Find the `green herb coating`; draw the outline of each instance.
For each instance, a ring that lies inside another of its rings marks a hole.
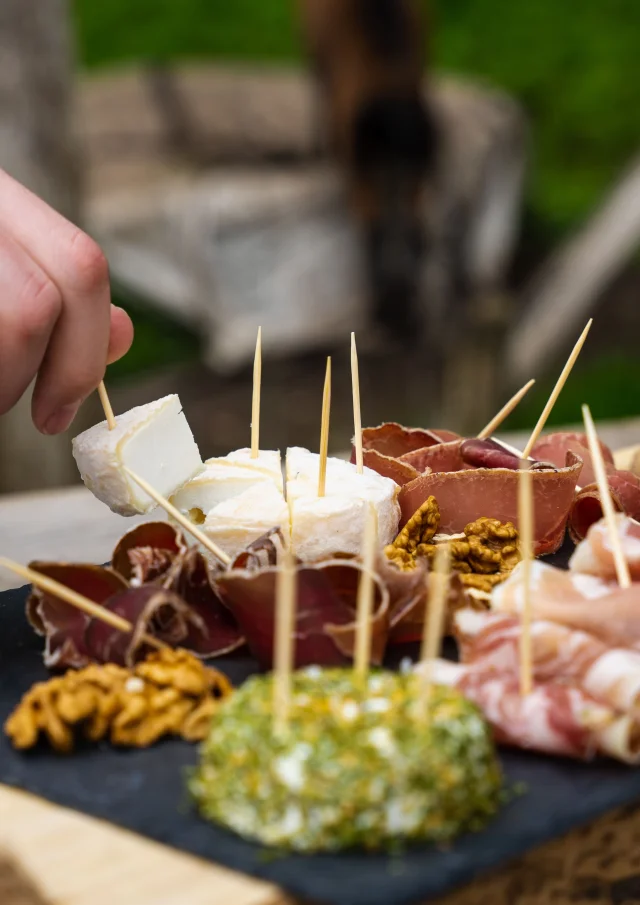
[[[466,830],[479,830],[496,811],[501,801],[502,777],[489,729],[480,711],[456,690],[435,686],[426,699],[417,676],[375,671],[362,684],[356,681],[352,670],[310,668],[293,674],[288,729],[277,734],[273,721],[273,677],[253,677],[222,705],[201,750],[201,762],[189,784],[203,816],[247,838],[285,849],[308,852],[360,846],[368,849],[391,848],[407,840],[443,842]]]

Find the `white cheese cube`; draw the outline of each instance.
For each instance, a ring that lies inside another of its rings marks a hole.
[[[72,450],[83,481],[93,494],[115,512],[127,516],[149,512],[157,505],[123,470],[124,465],[144,479],[165,497],[170,497],[203,468],[201,457],[177,395],[171,395],[116,416],[116,428],[109,430],[106,420],[85,431],[73,440]]]
[[[213,458],[206,461],[206,465],[217,463],[232,466],[237,465],[251,469],[258,473],[269,477],[276,482],[279,489],[283,492],[283,483],[281,455],[279,450],[259,450],[257,458],[253,459],[249,448],[242,448],[233,451],[222,457]]]
[[[289,507],[282,494],[271,480],[266,480],[254,484],[242,493],[221,502],[208,513],[203,528],[204,532],[233,559],[250,544],[273,528],[280,527],[285,537],[289,537],[290,525]]]
[[[306,561],[318,560],[339,553],[360,554],[364,529],[370,506],[375,509],[378,525],[378,542],[381,546],[389,543],[396,537],[400,518],[400,509],[397,500],[399,486],[368,468],[359,476],[355,465],[340,459],[328,458],[325,494],[322,498],[317,497],[319,466],[319,455],[300,448],[292,448],[287,451],[286,473],[287,477],[287,496],[292,516],[292,545],[296,556]]]
[[[170,499],[174,506],[187,516],[196,524],[202,524],[209,512],[221,502],[240,495],[250,488],[257,484],[269,483],[277,487],[276,483],[271,475],[241,466],[234,466],[227,462],[223,463],[216,459],[211,459],[201,472],[194,477]]]

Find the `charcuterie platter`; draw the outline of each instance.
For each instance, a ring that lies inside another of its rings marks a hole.
[[[633,476],[616,471],[585,410],[586,435],[539,435],[522,454],[488,438],[388,425],[362,431],[357,420],[352,464],[328,457],[329,372],[324,393],[320,454],[294,448],[285,456],[259,450],[254,403],[252,447],[203,464],[175,396],[110,419],[75,440],[76,458],[87,487],[122,515],[150,511],[158,502],[170,516],[123,533],[108,565],[0,562],[33,581],[32,587],[0,595],[0,714],[6,731],[0,743],[0,781],[274,883],[302,898],[337,903],[416,902],[437,896],[483,871],[640,796],[640,677],[639,516]],[[537,443],[547,444],[544,460],[535,453]]]

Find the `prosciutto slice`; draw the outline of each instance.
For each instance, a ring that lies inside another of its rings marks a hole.
[[[182,533],[168,522],[145,522],[135,527],[124,535],[118,542],[112,554],[112,567],[128,582],[137,586],[162,578],[172,565],[175,559],[184,555],[188,548]]]
[[[609,541],[609,533],[605,520],[601,519],[590,526],[585,538],[578,545],[569,563],[570,570],[581,573],[592,574],[611,581],[616,579],[615,565]],[[621,542],[621,547],[633,580],[640,581],[640,523],[620,513],[616,518],[617,532]]]
[[[572,452],[582,458],[583,464],[580,482],[582,486],[575,499],[568,521],[569,533],[576,544],[583,539],[592,524],[602,518],[603,512],[586,435],[580,433],[556,432],[542,437],[533,448],[532,455],[536,458],[544,459],[558,465],[565,461],[568,452]],[[640,478],[632,472],[616,469],[613,455],[610,449],[600,441],[605,467],[614,504],[618,510],[635,519],[640,519]]]
[[[517,676],[507,672],[499,672],[486,667],[452,663],[444,660],[437,660],[430,665],[432,678],[436,683],[456,687],[482,710],[493,731],[497,744],[587,760],[600,753],[631,764],[640,763],[640,726],[636,718],[628,714],[621,715],[577,686],[552,681],[534,684],[531,694],[522,697]]]
[[[41,590],[33,588],[26,604],[26,616],[36,633],[45,637],[44,663],[49,668],[81,668],[89,662],[84,636],[91,619],[80,610]],[[119,575],[110,569],[94,565],[79,565],[59,563],[36,562],[30,563],[30,568],[57,581],[97,603],[103,605],[114,595],[126,590],[127,582]]]
[[[314,566],[298,566],[295,624],[295,666],[300,667],[313,664],[324,666],[343,666],[351,661],[355,647],[355,622],[357,590],[362,568],[355,560],[330,560]],[[268,567],[252,571],[236,569],[222,573],[217,580],[218,591],[236,619],[251,651],[263,670],[272,667],[276,614],[275,600],[277,568]],[[374,575],[375,597],[371,623],[372,643],[372,663],[380,666],[386,647],[389,630],[389,593],[379,577]]]
[[[206,637],[206,626],[198,614],[175,594],[153,585],[147,585],[140,588],[130,588],[105,601],[105,606],[112,612],[123,617],[134,625],[133,633],[126,633],[114,628],[97,619],[90,619],[85,631],[84,640],[87,662],[105,663],[110,662],[129,667],[149,653],[150,649],[143,637],[146,633],[173,647],[186,646],[193,637]]]
[[[579,543],[586,535],[591,525],[600,520],[603,515],[600,493],[597,484],[593,483],[583,487],[577,494],[570,514],[568,526],[570,535],[574,543]],[[640,479],[631,472],[618,470],[608,473],[607,478],[614,507],[619,511],[635,519],[640,519]]]
[[[640,651],[640,585],[636,582],[626,589],[620,588],[617,584],[592,575],[562,570],[535,560],[531,565],[531,618],[555,622],[573,629],[584,631],[604,641],[608,646],[632,648]],[[503,613],[520,614],[522,607],[522,564],[518,564],[507,580],[493,590],[491,598],[492,609]]]
[[[596,479],[592,464],[587,437],[584,433],[570,432],[556,432],[544,435],[537,441],[532,450],[533,458],[549,462],[559,467],[564,463],[568,452],[572,452],[583,460],[583,469],[581,475],[581,480],[584,485],[595,483]],[[607,471],[611,472],[616,471],[612,451],[600,441],[600,446]]]
[[[383,424],[375,428],[365,428],[362,433],[364,465],[402,485],[418,477],[429,466],[421,464],[421,455],[427,449],[461,439],[457,434],[444,430],[424,430],[404,427],[397,423],[392,422]],[[355,449],[353,447],[351,461],[355,464]]]
[[[425,474],[402,487],[399,498],[402,513],[401,528],[422,504],[432,495],[437,499],[441,514],[440,531],[447,534],[460,533],[467,524],[481,517],[489,516],[503,522],[511,522],[517,525],[518,501],[518,470],[500,467]],[[538,468],[532,471],[535,519],[535,555],[555,552],[561,546],[582,464],[578,457],[569,451],[563,468]]]
[[[587,633],[548,621],[538,620],[531,623],[532,662],[535,680],[539,682],[555,681],[574,682],[596,698],[614,709],[622,711],[640,710],[640,652],[619,648],[610,648],[601,640]],[[470,609],[464,609],[453,615],[454,631],[459,647],[462,662],[469,665],[489,667],[518,676],[520,660],[521,623],[518,617],[498,613],[480,612]]]
[[[210,565],[206,558],[196,549],[192,550],[176,559],[172,567],[165,576],[162,586],[180,597],[197,617],[198,621],[191,624],[188,634],[181,643],[183,647],[203,658],[219,656],[233,651],[245,645],[245,640],[236,620],[227,607],[222,603],[216,587],[216,577],[222,572],[222,568]]]

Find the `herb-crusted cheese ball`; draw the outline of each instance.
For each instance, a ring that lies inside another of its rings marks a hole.
[[[353,671],[308,669],[294,673],[288,731],[276,733],[273,720],[273,677],[253,677],[222,705],[201,752],[201,762],[189,785],[203,816],[247,838],[272,846],[308,852],[360,846],[370,849],[392,846],[403,840],[445,841],[465,830],[479,829],[497,809],[501,792],[501,775],[489,729],[478,709],[454,690],[434,686],[426,709],[415,676],[385,672],[371,673],[364,687],[354,683]]]

